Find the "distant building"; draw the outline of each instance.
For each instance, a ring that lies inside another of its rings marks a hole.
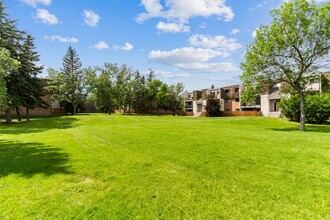
[[[220,111],[225,112],[252,111],[257,112],[261,111],[263,116],[268,117],[281,117],[281,112],[279,106],[281,99],[289,95],[281,89],[286,85],[283,83],[277,83],[270,89],[260,94],[256,95],[255,101],[252,103],[245,103],[241,101],[243,94],[247,87],[243,85],[235,85],[214,89],[210,89],[196,90],[192,92],[186,92],[184,95],[184,103],[185,111],[191,113],[195,116],[205,115],[208,100],[218,100]],[[326,92],[330,92],[330,72],[320,74],[311,76],[308,80],[305,90],[306,93],[313,93],[317,92],[321,93]]]

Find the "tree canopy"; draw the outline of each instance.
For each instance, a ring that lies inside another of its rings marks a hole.
[[[38,106],[45,107],[45,103],[40,99],[43,95],[43,86],[40,80],[37,76],[42,70],[43,66],[37,66],[36,62],[39,61],[39,55],[34,51],[35,49],[32,36],[21,30],[16,27],[18,21],[11,20],[9,16],[5,11],[6,8],[3,5],[3,1],[0,1],[0,48],[4,48],[7,52],[4,53],[12,59],[18,61],[19,65],[15,68],[7,69],[6,75],[2,75],[1,84],[2,82],[2,97],[5,93],[6,104],[2,100],[2,108],[6,113],[6,122],[11,124],[11,109],[16,109],[19,121],[20,119],[20,107],[24,105],[27,109]],[[4,55],[3,58],[8,57]]]
[[[305,126],[305,98],[304,91],[308,78],[313,74],[317,74],[319,69],[324,66],[326,58],[329,58],[330,44],[330,2],[320,5],[304,0],[297,0],[288,2],[282,4],[278,9],[274,9],[271,13],[272,21],[270,25],[262,25],[257,31],[255,39],[247,48],[245,56],[246,61],[241,64],[243,72],[241,77],[244,83],[257,92],[263,92],[270,88],[276,83],[283,82],[299,95],[301,104],[300,130],[304,130]],[[247,99],[253,96],[245,97]]]

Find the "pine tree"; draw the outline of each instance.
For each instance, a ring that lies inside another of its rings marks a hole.
[[[82,63],[81,65],[80,59],[75,49],[74,50],[70,45],[66,54],[63,58],[63,67],[60,72],[50,69],[49,72],[50,85],[48,88],[52,91],[55,98],[62,102],[69,103],[72,107],[72,115],[76,114],[78,105],[82,103],[86,100],[88,92],[87,91],[87,86],[85,72],[81,69]]]
[[[46,108],[49,106],[42,100],[42,96],[44,96],[44,87],[45,83],[40,79],[39,79],[37,75],[42,72],[43,66],[37,66],[36,64],[39,60],[39,56],[37,52],[34,51],[35,47],[33,41],[33,37],[29,34],[24,41],[22,52],[20,56],[20,62],[21,64],[19,70],[20,75],[21,79],[25,79],[19,82],[19,86],[18,91],[20,98],[20,104],[26,108],[26,117],[29,122],[29,108],[41,107]]]

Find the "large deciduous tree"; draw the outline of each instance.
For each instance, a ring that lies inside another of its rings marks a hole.
[[[262,89],[267,89],[276,83],[280,82],[284,82],[291,87],[293,91],[299,95],[301,108],[300,125],[299,130],[305,130],[305,99],[304,90],[309,76],[318,73],[318,70],[322,65],[324,58],[328,57],[330,48],[330,2],[320,5],[304,0],[296,0],[282,4],[278,9],[274,9],[271,13],[273,19],[271,24],[267,26],[262,26],[257,30],[255,40],[247,48],[245,56],[246,61],[241,64],[243,72],[241,77],[245,84],[254,88],[258,87]]]
[[[8,76],[8,73],[15,70],[19,67],[19,61],[16,60],[10,57],[10,53],[7,49],[1,48],[0,49],[0,110],[9,111],[10,111],[11,101],[10,103],[10,98],[8,95],[5,77]],[[6,114],[6,121],[7,123],[11,123],[11,121],[10,114]]]

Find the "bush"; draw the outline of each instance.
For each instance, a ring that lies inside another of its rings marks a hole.
[[[206,111],[207,113],[207,117],[219,117],[221,113],[220,112],[220,104],[219,100],[213,99],[215,100],[207,100]]]
[[[318,124],[326,123],[330,116],[330,94],[317,94],[315,95],[308,95],[305,101],[306,121],[307,123]],[[300,100],[299,95],[295,94],[287,98],[281,100],[280,105],[281,110],[282,114],[290,120],[298,122],[300,121]]]
[[[293,94],[295,95],[292,95],[288,98],[282,99],[279,105],[281,109],[281,113],[287,118],[292,121],[300,122],[300,99],[298,95],[297,94]]]
[[[311,95],[306,98],[306,121],[309,123],[315,124],[319,124],[326,123],[330,116],[330,94],[325,94],[319,95]]]

